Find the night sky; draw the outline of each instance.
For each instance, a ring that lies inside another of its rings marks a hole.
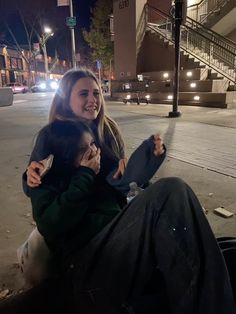
[[[36,16],[38,12],[42,12],[42,24],[50,27],[54,30],[54,35],[47,43],[48,54],[53,56],[56,48],[60,58],[67,59],[71,54],[70,49],[71,45],[70,40],[70,33],[69,29],[65,24],[66,17],[69,16],[69,6],[65,6],[57,7],[57,0],[0,0],[0,12],[1,16],[0,23],[0,43],[4,43],[9,45],[13,42],[11,37],[5,27],[4,22],[7,22],[20,44],[27,44],[25,33],[17,8],[18,7],[24,16],[32,18]],[[77,24],[75,29],[76,43],[77,49],[80,50],[85,46],[81,32],[83,28],[89,29],[90,21],[90,10],[95,4],[96,0],[73,0],[73,4],[74,14],[77,20]],[[34,41],[37,42],[36,38]]]

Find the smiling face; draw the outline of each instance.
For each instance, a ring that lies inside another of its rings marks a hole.
[[[80,78],[74,85],[71,92],[70,101],[69,105],[74,114],[78,117],[91,121],[97,118],[101,108],[101,97],[99,88],[96,82],[91,78]]]

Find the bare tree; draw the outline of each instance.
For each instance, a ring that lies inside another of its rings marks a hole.
[[[22,13],[22,12],[18,7],[17,12],[24,31],[24,33],[27,43],[24,47],[26,47],[27,53],[22,48],[22,43],[21,45],[15,35],[13,30],[9,25],[7,21],[5,21],[5,25],[13,41],[14,47],[18,52],[27,64],[28,80],[28,85],[30,86],[35,83],[35,76],[32,75],[34,70],[36,75],[37,73],[36,60],[37,56],[42,51],[44,57],[46,77],[49,72],[53,69],[48,69],[48,59],[46,47],[46,42],[50,36],[45,36],[43,28],[43,11],[41,10],[36,14],[33,12],[26,12]],[[39,46],[39,50],[34,48],[34,42],[38,42]],[[56,62],[59,60],[56,58]],[[54,63],[52,67],[55,67]]]

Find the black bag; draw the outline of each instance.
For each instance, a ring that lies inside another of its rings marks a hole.
[[[228,271],[233,292],[235,301],[236,303],[236,238],[232,237],[219,237],[221,238],[217,238],[217,243],[218,241],[219,246],[224,257],[225,261]]]

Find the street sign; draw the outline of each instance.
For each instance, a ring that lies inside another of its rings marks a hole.
[[[100,70],[101,68],[101,61],[100,60],[96,60],[97,69]]]
[[[76,17],[72,16],[70,17],[66,17],[66,25],[69,27],[74,27],[76,24]]]

